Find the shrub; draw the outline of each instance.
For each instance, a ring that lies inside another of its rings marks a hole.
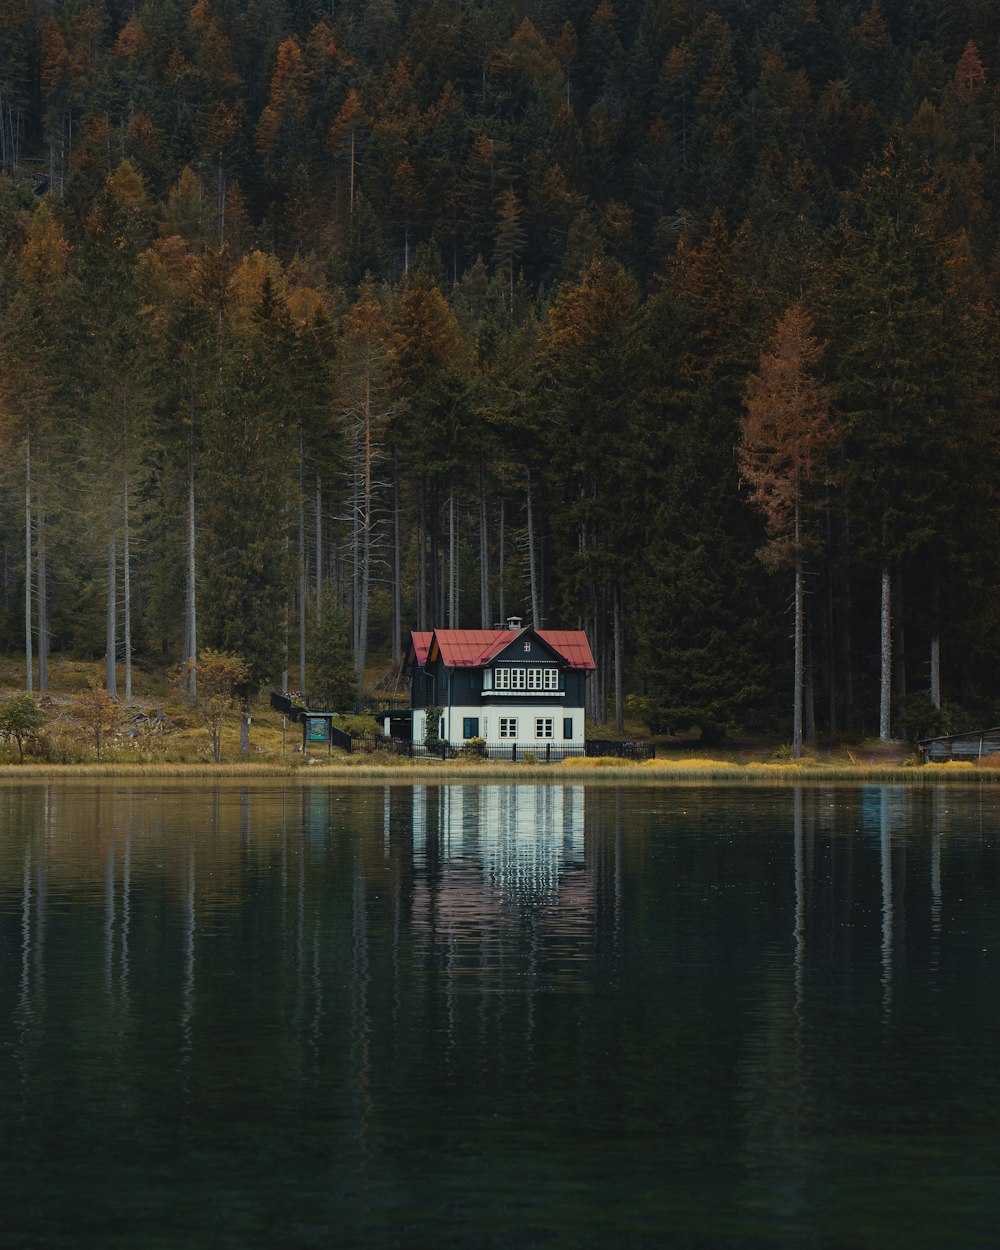
[[[78,703],[73,715],[93,740],[97,757],[100,760],[103,741],[118,728],[120,713],[117,702],[104,687],[95,682],[90,684]]]
[[[425,713],[426,717],[424,743],[429,750],[435,750],[441,745],[440,728],[440,723],[444,710],[439,706],[428,706]]]
[[[0,735],[16,742],[19,754],[19,762],[24,763],[24,742],[37,738],[42,724],[42,718],[33,696],[27,692],[13,696],[0,703]]]

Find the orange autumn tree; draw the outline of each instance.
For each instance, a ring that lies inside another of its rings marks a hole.
[[[751,500],[764,516],[771,539],[759,554],[771,568],[794,568],[794,678],[792,754],[801,758],[803,738],[803,643],[804,627],[803,566],[808,544],[808,517],[816,508],[815,486],[822,481],[823,471],[834,440],[834,427],[830,417],[830,390],[820,380],[819,367],[826,346],[815,338],[813,318],[799,301],[786,309],[761,354],[758,370],[748,379],[744,400],[746,415],[741,421],[741,439],[738,452],[741,473],[748,486]]]

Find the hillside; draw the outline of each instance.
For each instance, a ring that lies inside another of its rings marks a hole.
[[[997,720],[1000,669],[991,640],[997,616],[996,520],[1000,43],[990,4],[643,0],[458,4],[385,0],[330,8],[308,0],[68,1],[54,7],[7,3],[0,14],[0,531],[4,546],[0,647],[22,671],[29,647],[38,689],[52,660],[91,662],[106,654],[164,675],[207,646],[242,654],[256,683],[314,684],[332,671],[385,671],[414,627],[490,625],[515,612],[541,627],[586,627],[599,667],[588,710],[594,720],[640,718],[654,731],[790,733],[796,636],[805,731],[830,737],[905,736]]]

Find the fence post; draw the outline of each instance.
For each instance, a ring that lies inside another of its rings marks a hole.
[[[546,743],[546,763],[549,763],[551,760],[551,743]]]
[[[512,744],[512,762],[517,762],[517,746],[516,742]]]

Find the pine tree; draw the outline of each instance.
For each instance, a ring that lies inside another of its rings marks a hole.
[[[803,557],[808,547],[808,519],[817,502],[813,492],[822,473],[834,436],[830,415],[830,392],[817,375],[824,348],[814,337],[812,318],[800,302],[785,311],[761,355],[759,370],[748,379],[745,402],[748,415],[741,421],[740,469],[749,487],[751,500],[764,515],[771,540],[760,554],[768,565],[794,568],[794,665],[792,757],[801,758],[803,742],[804,621]]]

